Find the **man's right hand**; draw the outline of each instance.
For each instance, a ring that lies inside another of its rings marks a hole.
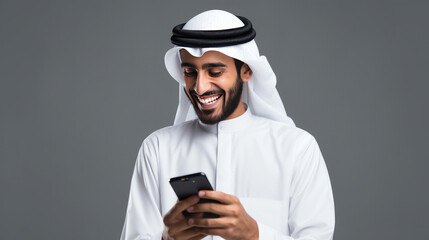
[[[163,240],[198,240],[203,238],[207,235],[203,235],[197,232],[197,228],[189,226],[188,221],[184,216],[182,212],[192,206],[198,203],[200,199],[198,196],[192,196],[188,198],[177,202],[164,217],[163,221],[165,225],[165,229],[163,233]],[[193,218],[202,218],[202,213],[199,214],[195,215],[194,214]]]

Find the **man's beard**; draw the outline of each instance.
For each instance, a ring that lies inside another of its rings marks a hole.
[[[188,89],[192,97],[193,101],[191,100],[192,104],[197,115],[201,122],[208,124],[214,124],[224,120],[230,116],[234,112],[238,106],[240,102],[243,88],[243,82],[240,76],[237,76],[236,82],[232,88],[228,90],[228,100],[226,100],[225,91],[222,90],[213,92],[212,91],[205,93],[201,96],[214,94],[218,93],[223,95],[223,103],[221,113],[216,116],[211,116],[217,108],[210,109],[206,110],[202,110],[198,107],[197,102],[198,101],[197,96],[198,95],[194,89]]]

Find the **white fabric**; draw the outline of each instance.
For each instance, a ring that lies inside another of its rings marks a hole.
[[[207,125],[195,120],[158,130],[145,139],[138,155],[133,176],[125,222],[121,238],[123,240],[146,239],[160,239],[164,227],[162,218],[178,200],[169,183],[169,179],[177,176],[204,171],[215,190],[220,191],[237,196],[250,216],[257,221],[261,240],[273,240],[277,239],[290,240],[325,240],[332,239],[334,228],[334,201],[327,169],[317,143],[311,135],[301,129],[282,123],[253,115],[248,109],[244,114],[234,119],[222,121],[213,125]],[[219,237],[209,236],[204,239],[222,239]]]
[[[244,84],[243,89],[243,102],[247,103],[250,109],[255,115],[260,116],[277,121],[283,122],[289,125],[294,126],[292,119],[287,116],[285,109],[276,88],[276,77],[265,56],[260,56],[256,42],[253,40],[250,42],[238,45],[224,47],[210,48],[193,48],[176,46],[166,52],[164,60],[166,67],[171,76],[179,83],[179,102],[174,124],[179,124],[183,122],[198,118],[189,100],[183,90],[184,84],[183,75],[180,64],[180,60],[179,49],[185,49],[192,55],[196,57],[201,57],[206,51],[217,51],[229,56],[247,63],[253,72],[253,75],[249,82]],[[183,28],[187,30],[220,30],[240,27],[245,25],[237,17],[230,13],[220,10],[210,10],[197,15],[187,22]]]

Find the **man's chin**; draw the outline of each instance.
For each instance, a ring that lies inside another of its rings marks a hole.
[[[198,114],[197,114],[200,121],[206,124],[214,124],[219,122],[220,121],[220,117],[219,114],[215,114],[215,110],[217,109],[210,109],[206,110],[199,110]]]

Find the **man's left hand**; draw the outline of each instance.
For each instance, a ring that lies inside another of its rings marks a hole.
[[[187,211],[192,213],[209,212],[219,215],[219,218],[202,218],[196,219],[192,218],[188,219],[188,224],[192,226],[199,227],[199,231],[203,234],[210,235],[218,235],[225,239],[231,240],[246,239],[255,240],[259,239],[259,232],[257,222],[251,217],[247,213],[237,197],[218,191],[200,191],[198,195],[200,198],[211,199],[219,201],[221,203],[203,203],[197,204],[187,209]]]

